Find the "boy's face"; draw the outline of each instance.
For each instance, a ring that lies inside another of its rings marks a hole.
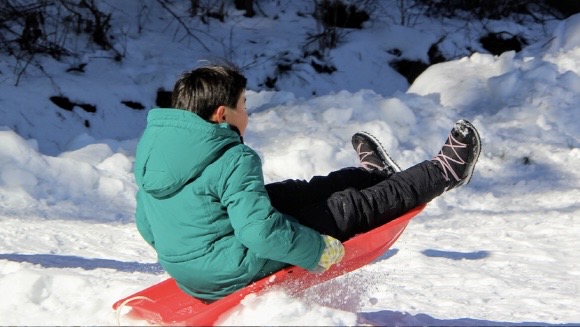
[[[244,89],[241,94],[239,98],[237,103],[236,108],[232,108],[226,107],[225,121],[229,124],[237,127],[241,135],[244,136],[245,131],[248,124],[249,119],[248,114],[246,110],[246,99],[245,95],[246,93]]]

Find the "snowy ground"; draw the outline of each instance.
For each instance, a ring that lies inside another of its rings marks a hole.
[[[365,130],[378,136],[403,169],[433,156],[443,143],[455,119],[467,118],[478,128],[485,144],[472,182],[433,201],[421,215],[414,219],[396,244],[383,258],[357,271],[308,291],[297,299],[278,289],[246,300],[220,323],[227,325],[445,325],[580,324],[580,242],[580,109],[580,15],[559,24],[550,25],[542,36],[531,27],[495,22],[496,28],[525,31],[537,36],[537,40],[518,55],[512,52],[496,57],[481,52],[431,67],[410,86],[386,64],[389,48],[400,48],[411,57],[421,57],[440,31],[451,27],[426,22],[412,29],[381,21],[348,35],[350,41],[332,52],[340,72],[322,77],[302,66],[298,77],[279,82],[281,91],[259,91],[257,80],[269,64],[255,65],[245,70],[249,78],[248,107],[251,114],[246,142],[261,154],[267,181],[308,177],[357,163],[349,140],[354,131]],[[136,142],[144,124],[146,112],[124,108],[120,101],[141,101],[148,108],[153,107],[157,88],[171,89],[177,74],[192,67],[204,54],[197,45],[172,42],[172,32],[164,31],[154,18],[141,35],[127,27],[127,57],[121,64],[86,55],[86,74],[65,73],[71,62],[42,61],[47,74],[31,71],[16,88],[11,58],[0,56],[0,136],[0,292],[0,325],[117,325],[111,303],[168,277],[157,265],[155,255],[138,234],[133,219],[135,187],[131,171]],[[272,32],[303,31],[311,27],[305,18],[296,15],[292,6],[308,6],[297,0],[276,21],[260,17],[245,20],[238,12],[240,40],[253,38],[258,44],[236,47],[237,64],[250,63],[256,47],[273,55],[292,48],[293,38],[280,38]],[[97,113],[88,113],[77,107],[70,113],[57,108],[47,97],[63,94],[78,102],[98,105]],[[447,51],[466,35],[450,35]],[[121,317],[121,324],[144,324]],[[218,37],[227,38],[227,28]],[[89,119],[90,129],[82,124]]]

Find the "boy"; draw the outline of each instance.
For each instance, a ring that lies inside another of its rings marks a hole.
[[[316,176],[309,181],[289,180],[265,185],[259,156],[242,141],[249,120],[245,105],[246,78],[232,67],[208,65],[183,74],[176,82],[172,97],[173,108],[153,109],[148,115],[148,123],[137,149],[134,170],[135,178],[138,185],[136,219],[138,230],[146,241],[156,249],[160,263],[186,293],[202,299],[215,300],[233,292],[288,265],[296,265],[312,271],[324,271],[341,260],[344,252],[341,241],[384,224],[420,204],[428,202],[445,191],[469,182],[480,151],[480,140],[476,129],[467,121],[457,122],[437,157],[403,171],[393,162],[375,138],[364,132],[353,135],[352,142],[363,167],[342,169],[325,176]]]

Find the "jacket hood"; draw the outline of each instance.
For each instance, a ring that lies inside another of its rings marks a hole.
[[[173,194],[190,181],[196,179],[207,166],[215,160],[228,148],[242,142],[240,135],[227,124],[214,124],[206,121],[195,114],[184,110],[163,108],[165,109],[153,109],[148,113],[146,129],[138,144],[134,168],[135,179],[140,189],[156,197],[165,197]]]

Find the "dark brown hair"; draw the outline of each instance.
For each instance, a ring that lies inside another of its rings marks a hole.
[[[223,105],[231,108],[235,108],[241,93],[246,89],[247,79],[232,65],[224,65],[226,64],[214,65],[209,64],[182,74],[176,82],[172,95],[172,104],[173,108],[181,109],[193,112],[205,120],[209,120],[214,111],[220,106]]]

